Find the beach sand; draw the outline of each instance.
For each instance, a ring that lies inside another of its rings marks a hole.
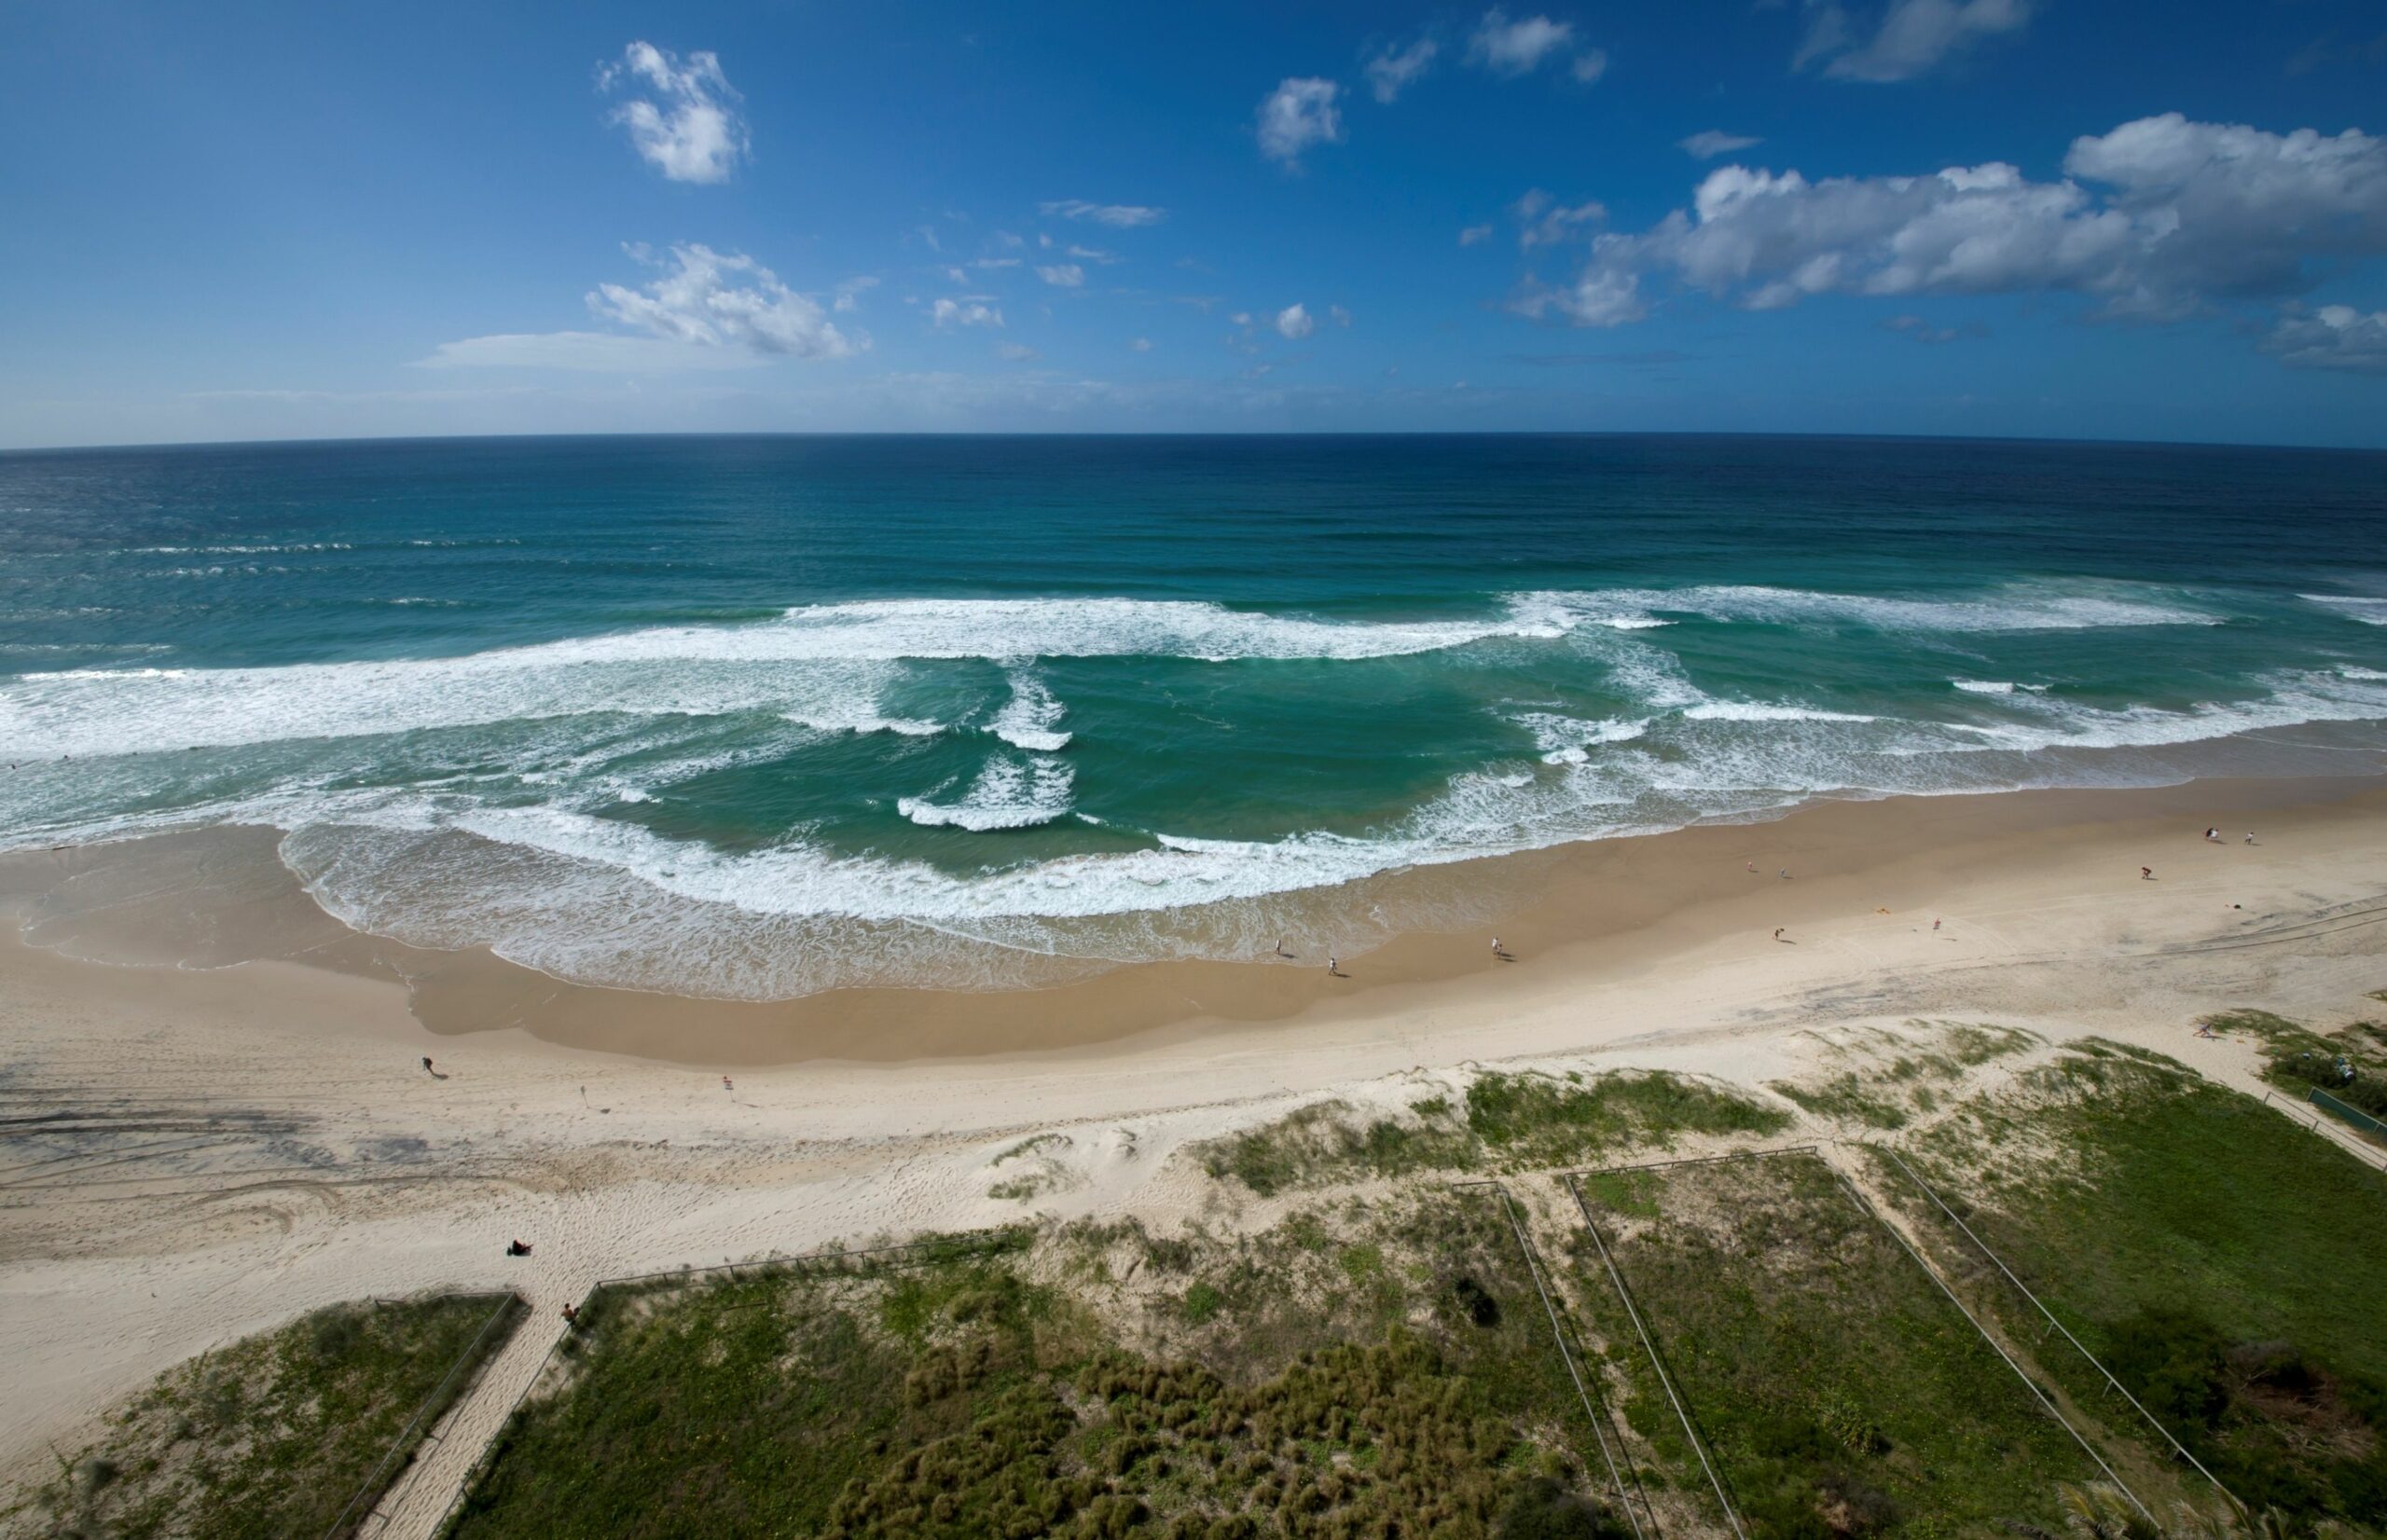
[[[1402,880],[1493,886],[1517,905],[1494,927],[1402,937],[1326,975],[1321,956],[1284,964],[1151,964],[1056,989],[1000,995],[863,990],[773,1006],[682,1000],[565,984],[482,954],[431,954],[353,934],[312,908],[253,832],[8,858],[0,885],[29,938],[0,940],[0,1091],[13,1131],[0,1163],[0,1347],[15,1394],[0,1403],[0,1480],[38,1474],[101,1410],[174,1362],[329,1302],[446,1286],[516,1286],[536,1310],[393,1499],[387,1533],[425,1533],[554,1339],[558,1309],[602,1277],[1049,1214],[1136,1214],[1155,1230],[1236,1221],[1222,1189],[1172,1152],[1325,1094],[1397,1100],[1489,1061],[1674,1068],[1760,1088],[1828,1054],[1819,1029],[1930,1017],[2002,1023],[2060,1039],[2095,1032],[2162,1049],[2230,1083],[2253,1087],[2251,1049],[2192,1036],[2199,1013],[2250,1005],[2331,1025],[2364,1012],[2387,976],[2387,787],[2353,778],[1822,804],[1774,821],[1611,841]],[[1026,1205],[987,1195],[993,1157],[1030,1133],[1068,1134],[1055,1188]]]

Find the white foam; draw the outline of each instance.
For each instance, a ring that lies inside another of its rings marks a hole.
[[[1618,590],[1591,595],[1532,595],[1538,599],[1594,599],[1610,611],[1641,614],[1673,611],[1719,622],[1787,625],[1820,623],[1858,625],[1880,630],[1925,632],[2020,632],[2178,625],[2217,625],[2227,617],[2168,599],[2132,596],[2118,584],[2100,589],[2014,584],[1976,598],[1924,599],[1788,589],[1761,585],[1704,585],[1674,590]]]
[[[1630,741],[1642,737],[1649,726],[1649,720],[1620,719],[1584,720],[1547,712],[1525,712],[1511,719],[1531,735],[1545,764],[1587,763],[1590,749],[1599,745]]]
[[[1741,701],[1711,700],[1685,708],[1681,714],[1689,720],[1742,722],[1839,722],[1860,723],[1875,722],[1880,719],[1870,715],[1843,712],[1789,704]]]
[[[2012,681],[1995,681],[1957,679],[1951,681],[1955,690],[1971,694],[1994,695],[2011,695],[2017,687]]]
[[[1039,678],[1028,669],[1014,667],[1007,676],[1012,695],[987,729],[997,736],[1023,749],[1052,752],[1061,750],[1070,741],[1071,734],[1054,730],[1067,710]]]
[[[2327,606],[2350,618],[2373,626],[2387,626],[2387,597],[2306,594],[2299,597],[2309,601]]]
[[[989,760],[963,795],[955,803],[940,804],[926,798],[899,798],[898,810],[917,825],[956,827],[974,832],[1026,828],[1052,822],[1069,813],[1075,775],[1067,762],[1041,755],[1030,758],[1004,755]]]

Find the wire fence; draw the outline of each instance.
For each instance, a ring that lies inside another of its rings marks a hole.
[[[527,1304],[509,1290],[499,1297],[497,1304],[462,1352],[394,1438],[382,1456],[324,1533],[324,1540],[334,1540],[356,1533],[405,1463],[414,1456],[425,1433],[462,1396],[473,1378],[527,1314]]]
[[[1504,1216],[1517,1242],[1545,1311],[1563,1362],[1589,1420],[1622,1512],[1636,1540],[1653,1540],[1657,1533],[1655,1515],[1627,1450],[1621,1466],[1609,1443],[1610,1423],[1605,1396],[1595,1387],[1596,1373],[1588,1381],[1580,1366],[1580,1356],[1545,1281],[1539,1259],[1505,1185],[1495,1179],[1454,1183],[1454,1189],[1489,1188],[1498,1196]],[[1634,1512],[1633,1496],[1637,1492],[1649,1522],[1645,1532],[1641,1516]],[[1626,1471],[1633,1470],[1629,1490]]]
[[[1980,1319],[1924,1256],[1817,1147],[1810,1144],[1700,1158],[1644,1163],[1561,1176],[1580,1208],[1613,1286],[1676,1412],[1737,1535],[1744,1533],[1726,1499],[1723,1477],[1710,1462],[1693,1413],[1675,1383],[1654,1339],[1641,1316],[1628,1285],[1592,1213],[1580,1183],[1588,1178],[1803,1153],[1822,1163],[1857,1209],[1880,1226],[1937,1287],[1986,1344],[2016,1375],[2046,1413],[2076,1442],[2104,1477],[2140,1514],[2152,1520],[2152,1513],[2082,1433]]]
[[[1024,1230],[1005,1230],[968,1238],[939,1236],[868,1248],[833,1249],[697,1267],[683,1267],[600,1279],[592,1285],[574,1308],[586,1326],[600,1294],[612,1289],[681,1283],[692,1285],[713,1279],[753,1274],[806,1276],[842,1272],[862,1272],[879,1266],[902,1266],[912,1260],[940,1260],[964,1256],[994,1255],[1020,1249],[1028,1235]],[[464,1475],[430,1533],[442,1537],[451,1534],[467,1500],[504,1450],[507,1432],[570,1342],[578,1340],[577,1329],[568,1329],[556,1337],[536,1368],[514,1398],[489,1446]]]
[[[2339,1119],[2373,1136],[2387,1136],[2387,1122],[2346,1103],[2333,1094],[2318,1087],[2312,1087],[2309,1093],[2309,1100]]]
[[[1870,1146],[1898,1168],[1994,1266],[2101,1376],[2111,1392],[2118,1394],[2149,1424],[2179,1458],[2203,1477],[2232,1506],[2243,1513],[2245,1506],[2156,1418],[2021,1280],[2006,1263],[1939,1194],[1894,1151],[1877,1145]]]

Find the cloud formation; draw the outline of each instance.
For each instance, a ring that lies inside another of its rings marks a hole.
[[[2262,348],[2289,366],[2387,375],[2387,311],[2361,312],[2349,306],[2329,305],[2306,313],[2294,311],[2283,317],[2262,343]]]
[[[1405,88],[1426,74],[1439,51],[1438,44],[1431,37],[1421,37],[1404,48],[1387,48],[1368,59],[1362,67],[1374,100],[1381,104],[1392,104]]]
[[[1283,337],[1296,340],[1307,337],[1315,331],[1316,322],[1302,303],[1294,303],[1277,313],[1274,323],[1276,328]]]
[[[750,141],[745,123],[734,105],[739,96],[729,85],[713,52],[698,50],[683,62],[675,55],[642,40],[628,45],[621,61],[600,68],[599,89],[642,88],[652,93],[628,101],[613,115],[613,120],[627,127],[637,152],[671,180],[703,184],[725,182],[736,163],[749,152]]]
[[[1752,310],[1783,308],[1821,294],[1870,296],[2068,292],[2092,296],[2102,318],[2166,322],[2209,311],[2222,302],[2284,298],[2308,290],[2333,261],[2387,254],[2387,142],[2351,129],[2332,137],[2307,129],[2282,135],[2242,125],[2198,123],[2173,112],[2074,141],[2060,182],[2033,182],[2009,163],[1951,168],[1927,176],[1805,178],[1798,172],[1721,166],[1701,182],[1691,203],[1641,234],[1600,234],[1580,276],[1564,289],[1527,288],[1515,308],[1583,325],[1610,326],[1643,318],[1642,279],[1660,275]]]
[[[1004,323],[1000,309],[979,301],[940,298],[934,301],[931,309],[931,323],[941,328],[977,326],[1001,328]]]
[[[1038,205],[1039,212],[1045,216],[1095,223],[1114,227],[1135,227],[1159,224],[1166,216],[1166,211],[1159,207],[1118,204],[1100,204],[1083,199],[1044,200]]]
[[[2035,0],[1891,0],[1870,37],[1838,0],[1807,0],[1808,27],[1792,65],[1795,70],[1821,61],[1825,75],[1841,79],[1882,83],[1903,81],[1922,76],[1981,38],[2020,31],[2031,18]]]
[[[1512,21],[1502,8],[1496,7],[1486,12],[1469,41],[1469,60],[1498,75],[1516,76],[1533,72],[1552,55],[1567,48],[1574,40],[1573,25],[1538,15]]]
[[[1262,153],[1290,168],[1297,167],[1301,156],[1315,144],[1341,142],[1343,133],[1337,100],[1341,88],[1333,81],[1317,77],[1287,77],[1262,103],[1257,113],[1257,137]]]
[[[664,269],[654,281],[637,289],[612,283],[601,284],[586,298],[595,314],[661,338],[709,348],[741,348],[759,354],[804,358],[843,358],[867,345],[842,335],[818,303],[787,288],[772,271],[742,254],[721,254],[703,244],[673,244],[668,261],[648,258],[642,249],[631,254]]]
[[[1697,159],[1707,160],[1756,146],[1764,141],[1758,137],[1738,135],[1716,130],[1708,130],[1692,134],[1677,142],[1678,147]]]
[[[1073,288],[1083,285],[1084,268],[1076,263],[1037,266],[1035,271],[1042,282],[1051,286]]]

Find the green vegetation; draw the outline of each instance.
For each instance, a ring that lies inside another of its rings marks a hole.
[[[1852,1044],[1835,1045],[1838,1057],[1862,1059],[1864,1068],[1849,1070],[1814,1084],[1772,1081],[1769,1088],[1813,1114],[1881,1131],[1906,1127],[1913,1111],[1936,1111],[1944,1088],[1962,1079],[1965,1071],[1998,1057],[2022,1052],[2041,1041],[2035,1035],[2018,1028],[1955,1023],[1917,1021],[1907,1024],[1909,1032],[1875,1031],[1862,1035]]]
[[[2170,1064],[2093,1048],[2035,1071],[1998,1096],[1972,1101],[1922,1138],[1911,1161],[2016,1272],[2238,1497],[2259,1509],[2276,1507],[2298,1523],[2332,1517],[2378,1527],[2387,1515],[2387,1179],[2253,1099],[2203,1083]],[[1966,1272],[1979,1272],[1977,1255],[1901,1177],[1883,1176],[1938,1248]],[[2076,1354],[2049,1347],[2039,1361],[2081,1401],[2095,1399],[2100,1384]],[[2016,1335],[2042,1329],[2028,1305],[2001,1286],[1985,1292]],[[2152,1432],[2117,1416],[2115,1427],[2154,1440]]]
[[[1904,1127],[1910,1119],[1904,1107],[1870,1088],[1870,1084],[1852,1072],[1842,1075],[1816,1087],[1804,1087],[1789,1082],[1771,1082],[1770,1088],[1812,1114],[1851,1121],[1877,1129],[1891,1130]]]
[[[59,1477],[0,1515],[0,1519],[30,1522],[32,1534],[131,1540],[172,1536],[201,1540],[265,1540],[325,1534],[347,1509],[340,1533],[352,1533],[406,1462],[381,1464],[395,1439],[438,1391],[418,1437],[470,1382],[472,1372],[518,1325],[521,1307],[509,1298],[477,1295],[332,1307],[175,1368],[113,1418],[106,1437],[72,1459],[61,1458]],[[377,1473],[379,1482],[352,1509],[348,1505]]]
[[[2247,1034],[2262,1039],[2268,1052],[2263,1079],[2299,1097],[2317,1087],[2373,1117],[2387,1119],[2387,1025],[2363,1021],[2324,1035],[2290,1020],[2259,1011],[2241,1011],[2206,1017],[2203,1025],[2222,1035]]]
[[[1907,1252],[1817,1157],[1791,1154],[1610,1174],[1583,1187],[1622,1272],[1753,1540],[1815,1540],[1885,1533],[1937,1536],[2046,1533],[2059,1519],[2055,1483],[2094,1473],[2085,1456]],[[1678,1486],[1704,1492],[1706,1481],[1586,1233],[1581,1233],[1570,1259],[1583,1299],[1631,1390],[1622,1409]]]
[[[1609,1150],[1634,1146],[1669,1148],[1681,1134],[1770,1135],[1788,1125],[1788,1115],[1704,1082],[1663,1073],[1565,1077],[1530,1073],[1485,1073],[1472,1080],[1458,1111],[1442,1096],[1414,1103],[1407,1119],[1376,1118],[1360,1124],[1348,1104],[1333,1101],[1308,1106],[1274,1123],[1197,1147],[1197,1152],[1213,1177],[1235,1180],[1262,1198],[1297,1188],[1428,1172],[1537,1169],[1588,1162]]]
[[[451,1533],[458,1537],[676,1535],[1292,1537],[1412,1534],[1605,1537],[1611,1530],[1580,1455],[1590,1437],[1519,1254],[1491,1195],[1436,1191],[1372,1208],[1305,1214],[1261,1235],[1152,1242],[1136,1225],[1073,1225],[987,1250],[957,1244],[898,1263],[858,1260],[602,1293],[559,1384],[528,1402],[500,1440]]]

